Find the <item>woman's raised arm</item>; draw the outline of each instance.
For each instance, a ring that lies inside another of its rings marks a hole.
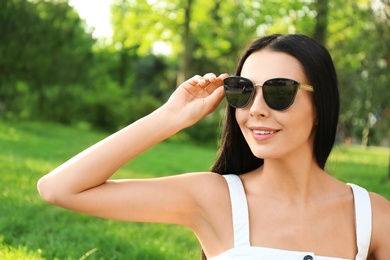
[[[193,181],[192,175],[179,177],[180,176],[149,180],[133,180],[107,181],[111,176],[121,167],[133,158],[154,145],[173,135],[184,128],[195,123],[208,114],[214,111],[223,97],[222,81],[227,75],[223,74],[218,77],[211,73],[204,76],[195,76],[180,85],[165,104],[154,112],[106,138],[85,150],[40,179],[38,183],[38,190],[44,199],[53,204],[76,211],[103,217],[132,221],[146,221],[177,222],[176,220],[168,221],[176,212],[169,211],[184,211],[190,201],[191,191],[187,194],[185,188],[187,182]]]

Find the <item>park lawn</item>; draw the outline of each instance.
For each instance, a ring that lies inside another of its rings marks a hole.
[[[39,178],[73,155],[106,136],[104,133],[73,127],[74,128],[48,123],[24,122],[14,123],[0,121],[0,169],[2,180],[0,184],[0,243],[0,259],[150,259],[200,259],[200,247],[195,237],[189,229],[175,225],[127,223],[102,219],[71,212],[49,205],[40,198],[36,190],[36,183]],[[162,176],[187,172],[208,170],[214,159],[216,149],[170,140],[159,145],[141,155],[128,164],[117,173],[116,178]],[[337,146],[331,156],[327,168],[330,173],[344,181],[361,185],[390,199],[390,182],[387,178],[389,150],[384,148],[369,148]]]

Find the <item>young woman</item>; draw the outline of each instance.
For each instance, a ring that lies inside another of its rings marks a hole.
[[[382,197],[357,186],[344,184],[326,173],[324,167],[334,142],[338,117],[339,102],[336,73],[330,56],[323,46],[305,35],[273,35],[256,40],[245,51],[238,65],[235,76],[207,74],[203,76],[195,76],[182,84],[164,105],[152,113],[92,146],[43,177],[37,185],[43,199],[58,206],[96,216],[126,221],[156,222],[180,224],[189,227],[196,234],[207,257],[214,260],[227,259],[299,259],[310,260],[370,259],[385,260],[390,259],[390,203]],[[213,111],[224,97],[224,91],[228,104],[221,148],[211,172],[199,172],[152,179],[107,180],[124,164],[147,149],[191,125]]]

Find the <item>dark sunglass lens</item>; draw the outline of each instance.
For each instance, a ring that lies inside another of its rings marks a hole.
[[[224,80],[224,86],[225,96],[229,104],[234,107],[239,108],[245,107],[249,102],[252,95],[252,94],[254,87],[251,81],[247,79],[239,77],[229,77]]]
[[[274,80],[269,80],[265,82],[262,89],[265,102],[266,102],[269,107],[275,110],[284,110],[290,107],[294,100],[297,90],[299,84],[293,80],[283,79],[272,79]]]

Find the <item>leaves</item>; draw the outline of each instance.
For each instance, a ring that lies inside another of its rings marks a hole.
[[[108,111],[124,124],[126,116],[122,109],[113,108],[111,104],[126,104],[126,99],[150,95],[157,100],[156,104],[165,101],[174,88],[186,79],[196,74],[233,72],[238,58],[245,45],[256,37],[272,33],[304,33],[322,40],[328,48],[334,59],[338,71],[342,104],[340,122],[341,136],[352,136],[359,139],[368,131],[370,138],[378,144],[390,127],[388,82],[390,73],[390,23],[389,14],[390,6],[388,0],[316,0],[280,0],[274,1],[256,0],[163,0],[114,0],[111,7],[112,15],[113,37],[105,42],[92,40],[90,31],[72,8],[64,0],[52,1],[37,0],[33,1],[7,0],[0,3],[1,43],[0,41],[0,117],[12,113],[18,116],[56,120],[56,115],[64,122],[83,120],[100,124],[116,124],[111,120],[99,120],[99,115],[74,116],[74,111],[93,104],[99,104],[97,111]],[[104,97],[111,95],[110,102],[104,102]],[[377,136],[371,135],[373,128]],[[57,106],[50,111],[49,106]]]

